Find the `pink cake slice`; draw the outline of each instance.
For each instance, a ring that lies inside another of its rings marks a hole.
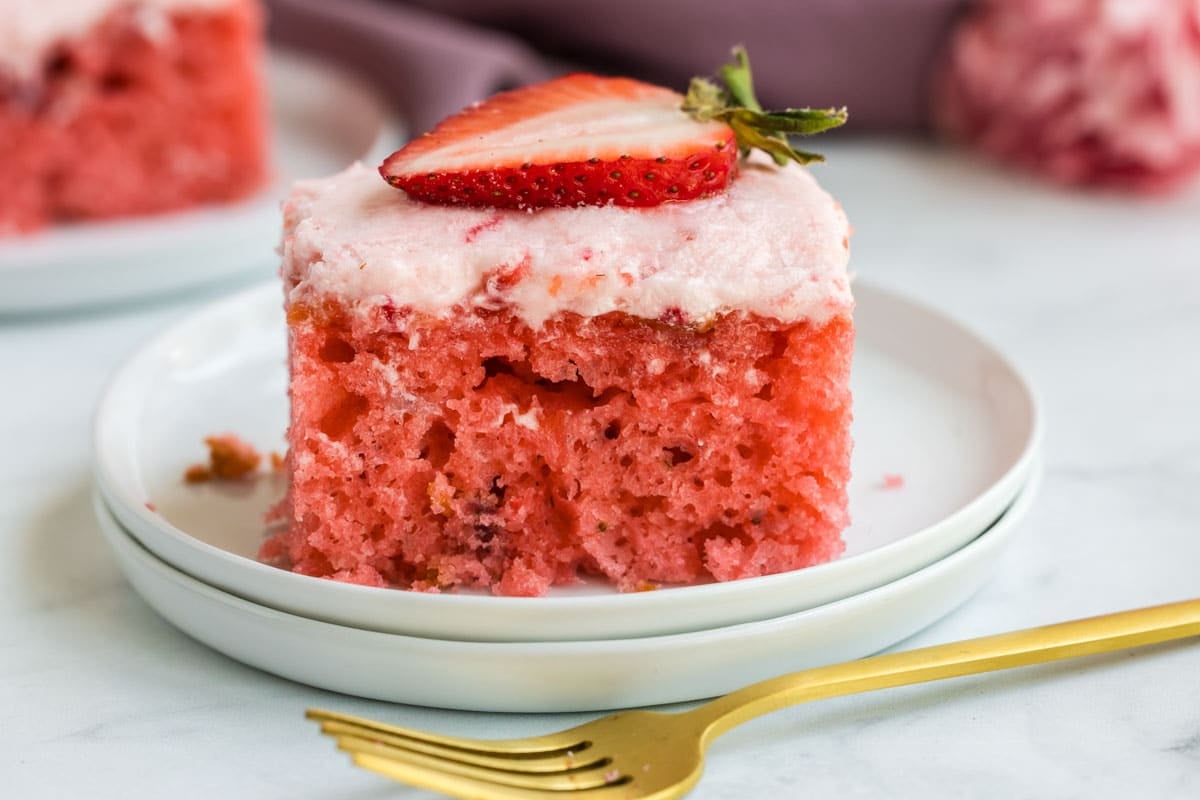
[[[757,576],[829,561],[843,550],[851,446],[849,374],[853,344],[852,305],[847,275],[848,225],[839,207],[803,167],[774,168],[752,158],[723,195],[644,209],[611,206],[545,209],[533,213],[423,205],[386,186],[375,172],[358,165],[334,177],[299,184],[285,206],[284,264],[291,382],[290,493],[277,512],[285,527],[264,544],[262,557],[306,575],[431,591],[476,586],[503,595],[533,595],[595,575],[623,590]]]
[[[6,9],[0,20],[0,181],[0,234],[32,230],[56,222],[145,214],[240,198],[262,185],[266,174],[263,97],[259,72],[261,11],[253,0],[42,0]]]

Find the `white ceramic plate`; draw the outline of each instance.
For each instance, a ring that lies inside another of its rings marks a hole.
[[[401,143],[399,129],[386,105],[367,85],[325,63],[287,52],[271,52],[266,71],[270,102],[271,156],[276,179],[264,190],[240,202],[148,217],[53,227],[31,236],[0,238],[0,313],[31,313],[124,301],[259,275],[264,279],[274,274],[279,263],[274,251],[279,237],[279,204],[293,178],[331,174],[357,159],[375,164]]]
[[[958,549],[996,520],[1027,479],[1039,438],[1037,410],[1027,385],[1003,357],[955,322],[901,298],[867,286],[858,286],[853,479],[850,489],[853,525],[846,531],[847,553],[836,562],[775,576],[622,595],[596,584],[557,590],[545,598],[502,598],[479,594],[432,594],[363,587],[297,575],[254,561],[263,533],[263,513],[285,489],[278,475],[253,484],[186,486],[180,478],[187,464],[203,458],[202,437],[225,430],[237,432],[264,449],[282,449],[287,416],[284,326],[279,288],[267,285],[209,307],[149,344],[117,373],[100,405],[96,426],[97,481],[112,511],[144,546],[174,567],[216,587],[281,610],[359,628],[444,639],[507,641],[624,638],[702,629],[772,617],[840,599],[900,578]],[[903,475],[903,488],[885,488],[886,475]]]
[[[166,619],[192,637],[237,660],[291,680],[334,691],[393,702],[483,711],[524,712],[561,712],[653,705],[711,697],[778,674],[861,657],[879,651],[921,630],[967,600],[989,578],[996,557],[1009,542],[1032,501],[1037,482],[1036,475],[1007,512],[981,536],[954,553],[902,579],[834,603],[767,620],[677,635],[611,640],[509,643],[448,641],[396,635],[339,626],[281,612],[231,595],[194,579],[159,560],[122,529],[97,496],[96,514],[125,574],[142,597]]]

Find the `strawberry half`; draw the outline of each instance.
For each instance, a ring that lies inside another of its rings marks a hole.
[[[497,95],[458,113],[388,157],[379,169],[385,180],[415,199],[430,203],[526,209],[590,205],[650,206],[711,196],[725,190],[735,173],[738,155],[756,146],[769,152],[781,163],[788,158],[805,163],[820,157],[790,149],[787,133],[814,133],[843,123],[845,111],[800,109],[774,113],[764,112],[754,98],[745,51],[737,49],[737,62],[722,69],[726,90],[700,78],[693,81],[686,98],[671,90],[630,79],[575,74]]]
[[[389,157],[380,169],[387,182],[424,202],[522,208],[592,205],[654,206],[670,200],[689,200],[718,193],[726,188],[737,159],[734,130],[721,121],[697,122],[681,110],[684,97],[670,90],[629,79],[576,74],[496,95],[451,117]]]

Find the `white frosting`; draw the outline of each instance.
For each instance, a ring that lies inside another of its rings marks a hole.
[[[644,318],[701,319],[736,309],[788,322],[807,319],[818,323],[853,307],[847,273],[849,225],[840,207],[804,168],[793,166],[781,169],[755,162],[743,165],[728,191],[714,198],[641,209],[613,207],[555,208],[529,212],[433,206],[414,201],[385,183],[374,170],[356,164],[338,175],[297,184],[285,206],[284,276],[291,287],[291,301],[331,297],[343,305],[362,311],[384,303],[443,315],[456,306],[510,306],[534,328],[561,310],[592,317],[617,310]]]
[[[187,9],[211,9],[230,5],[235,0],[0,0],[0,71],[7,69],[22,77],[34,74],[40,67],[46,50],[57,42],[81,36],[111,12],[125,8],[151,14]],[[154,17],[147,17],[147,27],[153,29]]]

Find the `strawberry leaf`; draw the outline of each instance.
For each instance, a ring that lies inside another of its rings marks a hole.
[[[731,114],[741,119],[747,124],[760,130],[802,135],[811,135],[840,126],[847,120],[847,113],[845,109],[807,109],[787,109],[783,111],[766,113],[743,109],[733,110]]]
[[[763,111],[755,95],[748,54],[743,46],[739,45],[732,50],[736,63],[723,65],[719,70],[720,77],[724,81],[730,96],[736,104],[753,111]]]
[[[784,166],[789,159],[801,164],[824,161],[821,155],[795,149],[783,138],[768,135],[753,127],[748,126],[737,120],[731,120],[729,123],[734,130],[740,148],[745,156],[751,149],[759,149],[771,155],[777,165]]]
[[[692,116],[701,121],[708,121],[715,118],[728,109],[725,91],[712,82],[704,78],[697,77],[692,79],[685,100],[683,108]]]
[[[813,135],[845,124],[848,115],[845,108],[835,109],[796,108],[779,111],[764,111],[755,95],[749,59],[745,49],[739,45],[733,49],[734,62],[722,66],[718,71],[725,88],[705,78],[693,78],[682,108],[695,119],[702,121],[719,120],[729,124],[734,131],[741,154],[745,156],[753,149],[764,150],[781,166],[791,160],[803,164],[824,160],[821,155],[792,148],[787,135]]]

